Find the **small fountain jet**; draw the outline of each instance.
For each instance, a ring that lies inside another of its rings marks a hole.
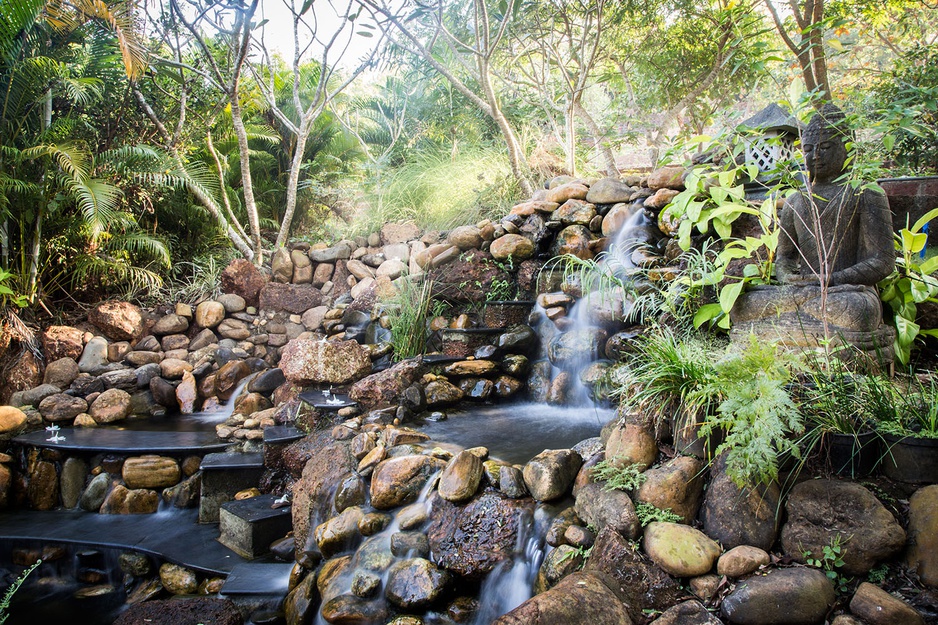
[[[66,440],[65,436],[59,434],[60,429],[58,425],[52,425],[45,428],[52,436],[46,439],[47,442],[51,442],[56,443]]]

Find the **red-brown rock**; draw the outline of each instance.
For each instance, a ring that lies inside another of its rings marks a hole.
[[[104,335],[113,340],[121,341],[126,340],[134,341],[144,335],[144,321],[141,309],[137,306],[128,302],[120,301],[111,301],[101,303],[89,312],[88,321],[101,330]]]
[[[358,380],[371,370],[371,362],[368,351],[356,341],[323,341],[308,339],[296,339],[287,344],[284,348],[281,355],[280,367],[287,380],[296,384],[305,385],[313,383],[344,384]]]
[[[220,280],[223,291],[227,293],[233,293],[242,297],[248,306],[257,306],[259,301],[259,294],[269,278],[264,275],[250,261],[243,259],[235,259],[223,270]]]
[[[512,499],[498,492],[489,490],[466,504],[455,504],[445,500],[435,494],[432,499],[431,522],[427,532],[435,562],[441,567],[469,578],[477,579],[489,572],[500,562],[510,557],[517,544],[519,531],[525,513],[533,508],[533,502],[530,498]]]
[[[80,357],[84,346],[83,339],[83,332],[77,328],[69,326],[50,326],[42,333],[41,339],[47,363],[64,358],[71,358],[77,361]]]
[[[322,293],[310,284],[289,284],[269,282],[261,289],[259,299],[259,308],[267,310],[285,311],[296,314],[301,314],[310,309],[322,304],[323,300]]]
[[[372,409],[390,406],[396,404],[406,388],[412,385],[423,376],[427,369],[421,358],[403,361],[384,371],[367,376],[353,385],[349,393],[350,398],[357,402],[367,409]]]
[[[328,433],[322,432],[316,436],[307,437],[301,446],[295,448],[293,453],[311,451],[309,458],[303,469],[301,478],[293,486],[292,514],[294,535],[298,551],[302,551],[307,543],[311,530],[330,518],[333,510],[334,488],[344,476],[356,468],[357,462],[351,454],[346,443],[332,440]]]

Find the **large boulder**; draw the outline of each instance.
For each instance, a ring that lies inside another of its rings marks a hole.
[[[243,259],[235,259],[223,270],[220,279],[222,290],[227,293],[236,294],[243,298],[248,306],[257,306],[259,302],[259,295],[262,289],[269,279],[254,265],[250,261]]]
[[[753,576],[740,583],[723,601],[720,612],[733,625],[816,625],[824,622],[824,618],[836,599],[834,585],[821,570],[810,568],[773,569],[764,575]]]
[[[451,577],[446,571],[442,571],[433,563],[423,558],[412,558],[395,563],[389,571],[385,594],[389,601],[395,605],[406,610],[425,608],[437,600],[446,589],[450,581]]]
[[[210,623],[214,625],[243,625],[244,620],[237,606],[229,599],[201,597],[150,600],[132,605],[119,615],[114,625],[142,625],[160,623],[172,623],[180,625],[191,623]]]
[[[226,308],[224,304],[219,301],[209,300],[201,302],[196,308],[194,318],[197,326],[201,328],[214,328],[220,324],[224,319],[226,314]],[[237,297],[244,300],[238,296],[233,294],[231,297]]]
[[[75,359],[69,357],[65,357],[49,362],[44,373],[43,384],[51,384],[61,389],[67,389],[78,376],[80,372],[79,367]]]
[[[147,489],[130,489],[119,483],[107,495],[100,509],[100,513],[105,514],[151,514],[157,511],[159,503],[159,496],[156,491]]]
[[[445,266],[432,269],[429,273],[429,278],[432,282],[432,297],[460,303],[472,303],[484,301],[491,285],[497,281],[511,282],[511,275],[497,264],[490,253],[477,250],[467,250]]]
[[[89,413],[96,423],[102,424],[115,422],[123,420],[131,414],[132,406],[132,399],[130,394],[123,390],[114,388],[105,391],[94,400],[89,409]]]
[[[925,584],[934,588],[938,586],[938,485],[931,485],[920,489],[913,494],[909,501],[909,545],[906,557],[906,562],[908,566],[917,572],[921,581]]]
[[[288,284],[269,282],[261,290],[259,298],[259,305],[261,309],[277,311],[284,311],[295,314],[300,314],[323,303],[323,296],[321,291],[309,284]]]
[[[141,309],[137,306],[128,302],[120,301],[107,301],[96,306],[89,312],[88,320],[110,339],[119,341],[126,340],[134,341],[144,334],[144,321]]]
[[[378,509],[389,509],[414,502],[430,477],[445,466],[444,461],[430,456],[416,455],[406,455],[385,460],[376,467],[372,476],[371,487],[371,505]]]
[[[371,362],[368,350],[356,341],[337,341],[333,342],[308,339],[295,339],[285,346],[281,355],[280,367],[287,380],[298,385],[306,385],[315,383],[344,384],[358,380],[371,370]]]
[[[652,560],[668,573],[677,577],[695,577],[710,572],[721,553],[719,545],[700,531],[687,525],[668,522],[652,522],[645,529],[643,540],[643,548]]]
[[[70,358],[77,360],[81,355],[84,345],[83,332],[77,328],[69,326],[50,326],[40,335],[47,362],[52,362],[61,358]]]
[[[777,537],[780,492],[777,484],[739,488],[727,474],[725,456],[720,455],[711,467],[711,482],[707,491],[701,515],[705,533],[728,549],[741,545],[752,545],[767,551],[771,549]]]
[[[781,541],[784,552],[797,561],[804,562],[806,557],[821,558],[825,547],[839,541],[844,545],[842,571],[851,575],[865,574],[879,562],[898,554],[905,545],[906,534],[895,518],[868,489],[858,483],[834,480],[810,480],[800,483],[792,489],[785,507],[789,518],[782,530]]]
[[[126,459],[122,466],[122,478],[127,487],[134,489],[139,488],[145,488],[160,489],[176,485],[180,480],[182,474],[178,463],[172,458],[155,455],[144,455]]]
[[[546,450],[537,455],[526,464],[523,470],[524,481],[533,498],[539,501],[548,501],[559,498],[567,493],[572,485],[582,464],[582,458],[573,450]]]
[[[6,440],[18,434],[25,428],[27,421],[27,416],[22,411],[15,407],[9,406],[0,406],[0,440]]]
[[[496,239],[491,243],[490,252],[495,259],[501,261],[505,261],[510,258],[513,262],[531,258],[534,254],[535,250],[535,246],[531,239],[522,235],[514,234],[506,234]]]
[[[663,465],[644,471],[645,481],[635,494],[635,501],[651,504],[660,509],[667,509],[681,517],[682,522],[690,523],[695,519],[702,500],[704,481],[703,470],[705,465],[701,460],[688,456],[678,456]]]
[[[607,490],[604,485],[597,483],[588,483],[577,491],[575,507],[577,514],[583,522],[599,531],[609,527],[626,538],[635,539],[640,535],[641,526],[635,512],[632,500],[627,493],[619,490]]]
[[[75,397],[61,393],[56,393],[45,398],[41,401],[38,407],[41,414],[45,420],[52,422],[66,421],[71,420],[88,409],[88,404],[83,398]]]
[[[302,462],[302,476],[293,485],[292,490],[293,496],[291,509],[295,539],[298,551],[304,551],[312,529],[316,527],[332,516],[335,485],[356,468],[357,462],[349,452],[348,445],[342,442],[334,441],[327,432],[320,432],[304,439],[287,450],[286,454],[296,453],[300,455],[295,461],[288,457],[281,457],[277,464],[287,471],[296,471],[295,464]]]
[[[614,204],[628,201],[633,191],[631,187],[617,177],[607,177],[598,180],[591,184],[585,200],[595,204]]]
[[[479,486],[483,473],[483,464],[481,458],[464,450],[454,456],[447,464],[441,475],[438,489],[441,497],[449,501],[457,502],[469,499],[474,495]]]
[[[432,506],[430,523],[427,529],[433,560],[441,567],[468,578],[479,579],[492,570],[499,563],[510,557],[518,545],[518,539],[527,515],[532,511],[531,499],[513,499],[492,490],[488,490],[465,504],[454,504],[435,495],[429,500]]]
[[[494,621],[493,625],[568,625],[574,623],[588,623],[592,625],[630,625],[634,623],[625,606],[614,591],[607,586],[600,577],[584,572],[577,572],[566,577],[553,588],[533,597],[513,610]]]
[[[680,601],[691,598],[673,579],[624,537],[611,528],[606,528],[598,534],[589,559],[584,567],[584,571],[600,576],[616,593],[626,605],[632,618],[643,623],[648,612],[660,612]]]
[[[396,404],[403,395],[405,390],[412,385],[423,376],[427,369],[421,358],[416,358],[403,361],[383,371],[369,375],[355,383],[349,391],[349,397],[367,409],[372,409],[390,406]]]
[[[868,582],[862,582],[858,588],[849,605],[851,612],[871,625],[924,625],[925,621],[919,613],[905,602],[895,597],[881,588]]]

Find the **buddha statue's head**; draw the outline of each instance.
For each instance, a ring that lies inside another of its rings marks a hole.
[[[846,144],[850,136],[844,112],[834,104],[827,104],[813,116],[802,136],[802,147],[808,172],[813,182],[831,182],[843,173],[847,157],[847,149]]]

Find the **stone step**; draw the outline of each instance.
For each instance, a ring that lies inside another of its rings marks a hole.
[[[220,534],[218,541],[236,553],[247,559],[252,559],[268,553],[270,544],[276,540],[284,537],[292,528],[292,517],[290,505],[277,508],[271,507],[278,498],[272,495],[262,495],[257,497],[236,501],[231,501],[222,504],[219,510],[219,524]]]
[[[263,453],[212,453],[205,456],[201,462],[202,477],[201,494],[199,508],[199,523],[215,523],[219,521],[219,507],[226,502],[231,501],[236,493],[249,488],[257,487],[264,469]]]
[[[272,426],[264,429],[264,445],[284,445],[302,438],[306,435],[295,427],[284,425],[282,426]]]

